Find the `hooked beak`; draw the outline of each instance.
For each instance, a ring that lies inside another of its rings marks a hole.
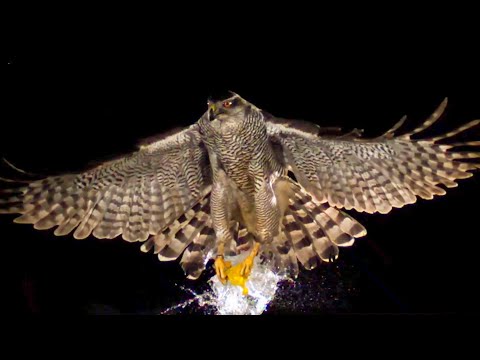
[[[212,121],[214,120],[217,113],[217,108],[215,104],[216,103],[210,102],[208,104],[208,116],[210,121]]]

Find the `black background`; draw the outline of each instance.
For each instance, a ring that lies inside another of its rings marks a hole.
[[[321,125],[364,128],[367,136],[380,135],[406,113],[411,127],[426,118],[445,97],[449,97],[448,113],[435,128],[435,132],[445,131],[480,117],[479,71],[472,52],[473,44],[467,38],[431,36],[419,39],[413,44],[399,37],[371,37],[375,32],[332,37],[319,30],[288,37],[288,27],[263,37],[222,36],[186,41],[183,36],[164,37],[127,47],[118,37],[114,45],[108,36],[85,41],[81,36],[67,43],[66,39],[53,46],[20,47],[11,52],[6,73],[6,96],[0,134],[0,153],[18,166],[35,173],[48,173],[81,169],[91,161],[133,151],[138,140],[178,126],[188,125],[197,120],[206,109],[206,98],[231,89],[267,112],[283,117],[305,119]],[[449,190],[447,196],[395,210],[388,215],[352,214],[367,227],[369,234],[350,248],[342,250],[337,266],[324,266],[300,278],[298,288],[304,291],[296,290],[297,301],[290,301],[288,287],[282,290],[284,300],[272,307],[271,312],[423,313],[477,312],[478,256],[479,245],[478,224],[479,176],[461,182],[458,188]],[[28,313],[155,313],[185,298],[185,293],[177,286],[202,287],[184,279],[179,264],[157,262],[156,256],[140,253],[138,244],[129,244],[120,240],[74,240],[71,236],[55,238],[50,231],[35,231],[30,225],[12,225],[12,216],[0,218],[0,234],[4,249],[2,255],[9,265],[7,275],[14,280],[17,311]],[[333,307],[331,298],[344,297],[349,306]],[[334,287],[335,280],[347,283],[339,290]],[[1,175],[12,176],[10,170],[3,165]],[[211,269],[199,282],[203,283],[212,274]],[[328,286],[322,287],[321,279],[327,279]]]

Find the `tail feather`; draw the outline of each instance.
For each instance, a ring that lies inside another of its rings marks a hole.
[[[215,235],[211,218],[209,216],[204,226],[196,235],[191,244],[187,247],[182,256],[181,263],[182,268],[187,276],[187,278],[193,280],[198,279],[204,270],[209,259],[209,255],[215,244]]]
[[[306,214],[303,219],[300,215],[300,210],[291,205],[290,211],[285,214],[284,219],[284,226],[285,230],[294,250],[298,260],[306,269],[310,270],[316,268],[319,263],[317,254],[313,245],[313,240],[308,228],[303,224],[312,221],[309,225],[315,225],[313,220]]]
[[[282,232],[274,241],[278,259],[275,262],[281,266],[290,266],[292,255],[307,269],[312,269],[318,266],[321,261],[331,262],[339,257],[339,247],[345,247],[353,245],[355,238],[366,236],[366,229],[352,217],[341,211],[326,204],[322,204],[314,200],[303,188],[297,187],[291,201],[289,207],[284,216],[282,224]]]
[[[276,237],[273,243],[271,255],[273,256],[274,266],[277,272],[294,277],[298,276],[299,270],[298,262],[296,254],[293,246],[291,237],[287,231],[281,231],[278,237]]]
[[[157,254],[160,261],[171,261],[175,260],[183,253],[180,264],[188,278],[193,280],[198,278],[204,270],[207,262],[210,258],[211,252],[215,245],[215,235],[210,214],[210,200],[208,195],[177,219],[168,227],[158,234],[149,238],[141,247],[142,252],[148,252],[153,249],[154,253]]]
[[[158,252],[158,257],[160,261],[171,261],[176,260],[193,239],[185,235],[184,229],[188,228],[190,233],[191,226],[189,226],[190,221],[197,216],[193,210],[188,210],[181,218],[174,221],[167,234],[163,234],[162,245]]]
[[[187,211],[177,219],[168,227],[158,234],[149,238],[141,247],[142,251],[147,252],[154,248],[154,253],[157,253],[160,261],[171,261],[177,259],[185,249],[193,241],[195,237],[205,226],[209,218],[209,197],[204,198],[193,207]]]

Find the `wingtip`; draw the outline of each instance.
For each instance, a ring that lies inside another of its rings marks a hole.
[[[15,181],[15,180],[2,177],[0,177],[0,181],[8,183],[15,183],[18,181]]]
[[[36,174],[34,174],[26,171],[16,166],[10,161],[5,158],[7,157],[2,156],[1,160],[9,167],[14,170],[22,174],[28,175],[31,176],[39,176]]]
[[[440,113],[440,117],[443,114],[448,105],[449,99],[448,97],[445,97],[438,107],[436,111]]]
[[[200,277],[200,273],[199,275],[195,275],[189,274],[185,277],[189,280],[196,280]]]
[[[160,253],[158,254],[158,258],[161,262],[165,262],[172,261],[176,260],[177,257],[171,257],[165,256]]]

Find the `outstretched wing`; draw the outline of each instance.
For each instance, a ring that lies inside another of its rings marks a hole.
[[[36,229],[49,229],[57,226],[54,233],[59,236],[68,234],[75,229],[74,237],[78,239],[86,238],[91,234],[98,238],[113,238],[121,235],[127,241],[144,241],[151,235],[155,235],[165,229],[206,195],[210,190],[211,181],[208,163],[208,156],[197,130],[197,124],[150,143],[141,146],[139,150],[119,159],[104,163],[85,172],[50,177],[29,183],[19,188],[4,190],[0,194],[0,213],[22,214],[14,222],[33,224]]]
[[[346,135],[322,136],[314,127],[296,126],[295,121],[267,120],[267,130],[273,146],[280,152],[279,158],[289,170],[293,172],[299,183],[321,202],[327,202],[332,206],[371,213],[387,213],[396,208],[416,202],[417,197],[430,200],[436,195],[444,195],[447,191],[438,185],[443,185],[449,188],[457,186],[456,180],[472,177],[471,171],[480,168],[479,162],[471,159],[480,159],[480,141],[446,144],[441,141],[479,127],[480,120],[476,120],[444,135],[420,139],[412,139],[413,135],[419,134],[437,121],[445,110],[447,99],[445,99],[435,112],[420,126],[412,131],[398,136],[394,134],[404,123],[405,117],[385,134],[375,139],[361,139],[361,131],[356,130]]]

